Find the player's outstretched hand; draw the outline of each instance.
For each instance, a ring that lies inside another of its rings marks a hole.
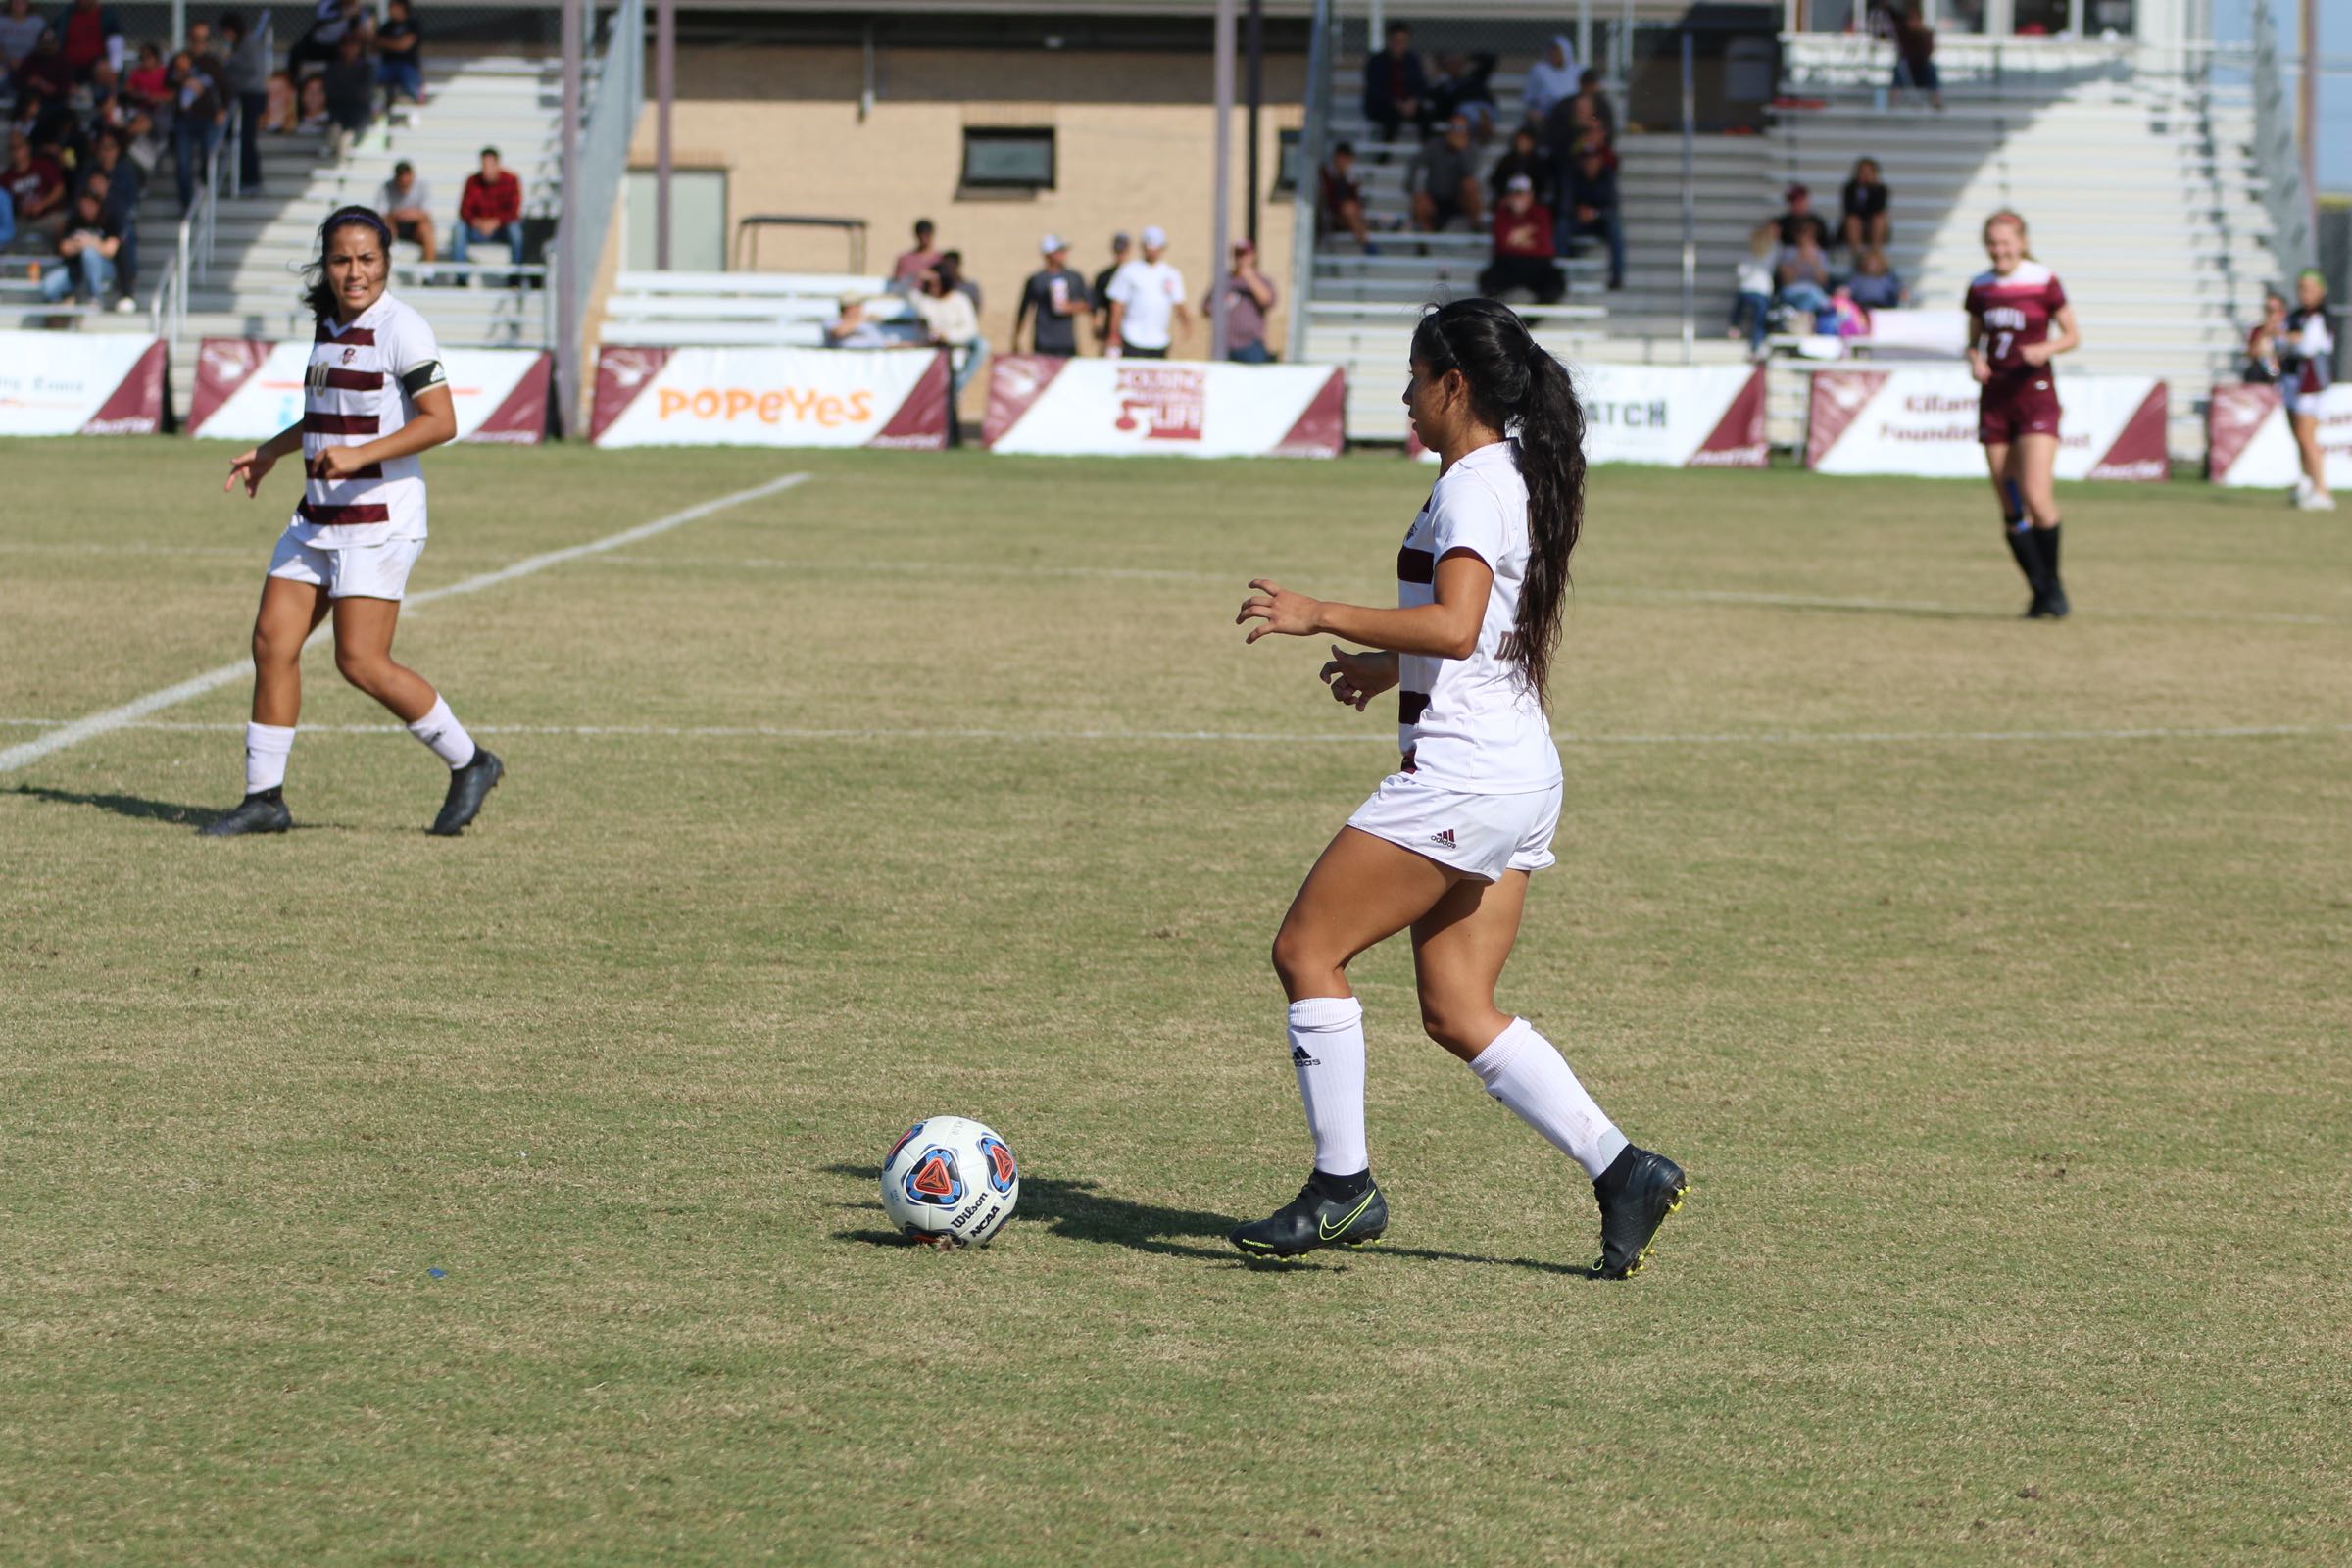
[[[321,451],[308,466],[310,475],[320,480],[330,482],[348,478],[367,466],[358,455],[360,449],[356,447],[330,447]]]
[[[1236,619],[1237,626],[1254,618],[1265,622],[1250,629],[1246,641],[1252,644],[1262,636],[1271,633],[1298,636],[1312,635],[1316,630],[1316,617],[1321,604],[1307,596],[1284,590],[1268,579],[1253,579],[1250,585],[1253,592],[1244,603]]]
[[[274,459],[264,456],[258,448],[243,453],[232,461],[229,473],[223,484],[224,493],[233,490],[241,481],[249,498],[256,496],[261,482],[274,466]]]
[[[1381,652],[1351,652],[1335,645],[1331,646],[1334,658],[1322,667],[1319,678],[1327,684],[1335,700],[1363,711],[1371,699],[1396,686],[1400,678],[1396,654]]]

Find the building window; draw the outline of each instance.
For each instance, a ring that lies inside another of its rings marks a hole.
[[[960,185],[975,189],[1053,189],[1055,185],[1054,131],[1050,127],[964,127]]]
[[[1299,184],[1302,130],[1297,129],[1283,129],[1278,132],[1278,149],[1277,166],[1271,195],[1286,196],[1295,193]]]

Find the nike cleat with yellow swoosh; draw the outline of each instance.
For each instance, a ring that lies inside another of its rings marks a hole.
[[[1385,1198],[1376,1185],[1368,1185],[1362,1193],[1346,1199],[1330,1199],[1310,1180],[1295,1200],[1264,1220],[1239,1226],[1229,1234],[1233,1245],[1246,1253],[1262,1257],[1293,1257],[1327,1247],[1359,1248],[1378,1241],[1385,1234],[1389,1216]]]

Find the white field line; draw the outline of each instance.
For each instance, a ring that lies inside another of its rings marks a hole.
[[[476,592],[592,555],[622,548],[732,507],[796,487],[811,475],[796,472],[688,508],[594,541],[526,558],[506,566],[407,596],[404,607],[412,610],[434,601]],[[81,717],[0,753],[0,773],[7,773],[59,751],[139,721],[153,713],[247,677],[254,667],[249,657],[216,668],[119,707]]]
[[[935,728],[831,728],[762,725],[685,726],[476,724],[468,727],[476,734],[591,738],[752,738],[796,741],[901,741],[1024,743],[1351,745],[1393,747],[1394,739],[1386,730],[1361,734],[1304,734],[1272,732]],[[2352,723],[2193,727],[2081,728],[2029,730],[1703,733],[1555,733],[1554,740],[1563,747],[1784,747],[1866,745],[2007,744],[2352,737]],[[130,720],[115,727],[167,732],[243,733],[243,723]],[[305,735],[406,736],[403,726],[387,724],[303,725]],[[51,727],[68,721],[29,717],[0,717],[0,727]]]

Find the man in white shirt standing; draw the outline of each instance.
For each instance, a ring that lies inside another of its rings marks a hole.
[[[1166,359],[1176,334],[1190,335],[1191,319],[1182,273],[1162,259],[1167,243],[1164,230],[1154,224],[1142,230],[1142,260],[1126,262],[1113,276],[1107,292],[1110,304],[1107,353],[1147,359]]]

